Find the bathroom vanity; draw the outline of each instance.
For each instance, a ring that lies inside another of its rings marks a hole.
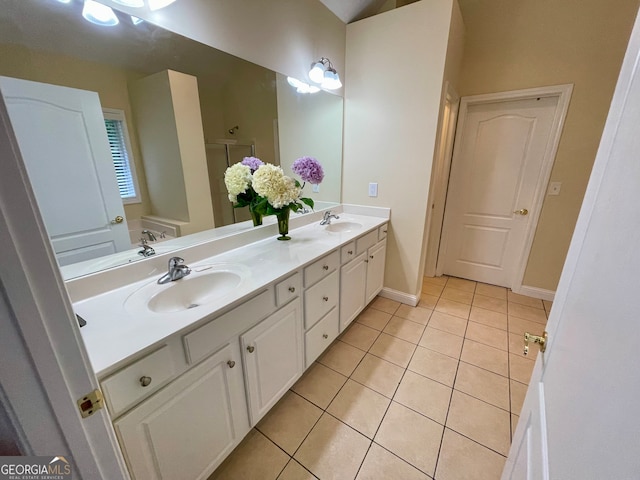
[[[89,356],[101,383],[103,394],[132,477],[136,479],[206,479],[251,429],[382,289],[389,209],[343,205],[332,210],[341,217],[324,226],[319,224],[323,212],[296,217],[289,241],[277,241],[275,224],[213,241],[72,281],[68,284],[76,312],[89,322],[81,330]],[[180,280],[158,286],[157,281],[166,271],[166,261],[173,256],[182,257],[193,272]],[[109,291],[99,291],[99,284],[108,285]]]

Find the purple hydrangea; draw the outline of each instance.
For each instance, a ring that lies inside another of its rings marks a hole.
[[[246,166],[250,168],[252,173],[256,171],[260,166],[264,165],[264,161],[263,163],[259,158],[255,157],[244,157],[241,163]]]
[[[308,182],[312,184],[317,184],[321,183],[324,177],[324,172],[322,167],[316,159],[312,157],[301,157],[294,161],[292,168],[293,172],[301,177],[304,182]]]

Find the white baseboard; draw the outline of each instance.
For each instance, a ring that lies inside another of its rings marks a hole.
[[[419,299],[417,296],[409,294],[385,287],[384,287],[379,294],[382,297],[397,301],[414,307],[418,305]]]
[[[555,296],[555,291],[535,287],[525,286],[523,285],[516,289],[512,289],[515,293],[531,297],[549,301],[553,301]]]

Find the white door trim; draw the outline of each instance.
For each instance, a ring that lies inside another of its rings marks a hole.
[[[515,274],[510,283],[510,288],[517,293],[521,291],[524,275],[548,184],[558,148],[574,84],[564,84],[519,90],[462,97],[458,114],[455,143],[459,143],[467,113],[470,106],[506,101],[523,100],[541,97],[558,97],[558,101],[554,115],[549,141],[545,151],[542,167],[536,185],[531,211],[531,219],[526,230],[524,243],[516,264]],[[442,275],[443,261],[442,249],[438,258],[438,270]],[[454,150],[452,161],[456,161],[461,152],[458,148],[458,152]],[[443,230],[441,244],[446,243],[446,231]]]
[[[81,419],[75,400],[100,387],[87,356],[74,313],[26,173],[4,101],[0,95],[0,250],[2,254],[0,265],[0,321],[3,331],[0,354],[0,378],[2,406],[19,437],[17,444],[25,455],[70,455],[74,466],[74,478],[92,479],[97,478],[124,479],[129,478],[106,408],[85,419]]]

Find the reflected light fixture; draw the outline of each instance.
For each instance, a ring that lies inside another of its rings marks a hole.
[[[311,94],[319,92],[320,88],[310,85],[295,78],[291,77],[287,77],[287,81],[292,87],[296,88],[296,92],[305,94],[307,93]]]
[[[134,25],[138,25],[144,22],[143,21],[143,20],[135,16],[130,16],[131,20],[133,24]]]
[[[316,62],[312,63],[308,75],[311,80],[315,83],[320,84],[321,87],[330,90],[340,89],[342,85],[338,74],[328,58],[323,57]]]
[[[177,0],[148,0],[148,5],[150,10],[155,11],[153,10],[158,10],[166,7],[175,2]]]
[[[144,6],[144,0],[112,0],[116,3],[125,6],[130,7],[139,8]]]
[[[93,0],[85,0],[82,14],[85,19],[94,24],[102,26],[113,26],[118,25],[119,21],[113,10],[109,7]]]
[[[71,2],[71,0],[56,0],[61,3],[67,4]]]

